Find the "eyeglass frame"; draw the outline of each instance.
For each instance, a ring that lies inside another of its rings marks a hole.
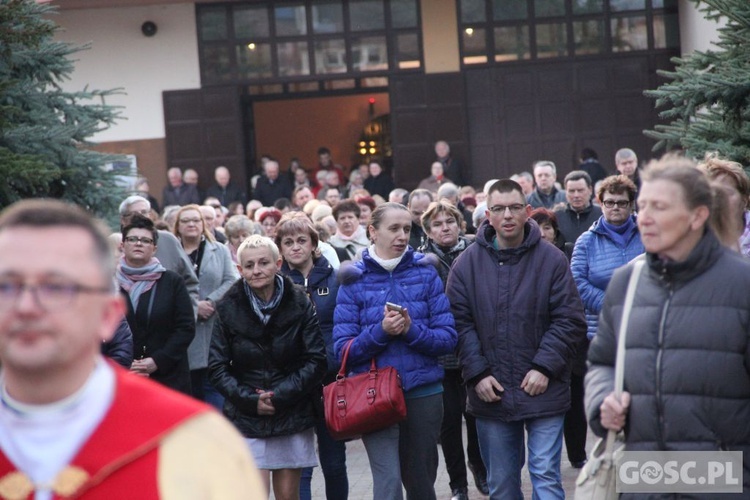
[[[506,205],[495,205],[487,209],[494,215],[505,215],[506,210],[510,211],[511,215],[517,215],[521,213],[525,209],[527,205],[519,203],[518,204]]]
[[[107,287],[102,287],[90,286],[77,283],[46,283],[32,284],[17,282],[8,282],[4,283],[0,278],[0,310],[5,310],[9,309],[17,303],[24,291],[28,290],[31,292],[37,306],[48,312],[52,312],[62,309],[72,303],[81,293],[100,294],[113,294],[113,289],[111,286]],[[61,302],[52,305],[48,304],[49,294],[47,299],[43,299],[39,294],[41,289],[43,293],[58,293],[62,295],[57,299]],[[9,284],[14,286],[14,292],[10,295],[6,297],[3,287]],[[64,298],[62,294],[67,294]]]
[[[143,245],[151,245],[155,244],[155,240],[153,238],[143,237],[131,236],[123,237],[123,241],[131,244],[135,244],[139,243]]]
[[[606,200],[601,202],[601,205],[609,209],[614,208],[616,204],[618,208],[623,209],[628,208],[632,204],[632,200]],[[621,204],[625,202],[625,205]]]

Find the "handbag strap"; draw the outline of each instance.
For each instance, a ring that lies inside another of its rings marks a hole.
[[[355,338],[351,338],[345,345],[340,368],[336,378],[346,377],[346,364],[350,348]],[[377,372],[377,368],[376,366],[375,359],[374,356],[371,360],[370,372]]]
[[[615,366],[615,383],[614,392],[619,401],[624,388],[624,368],[625,362],[626,340],[629,321],[638,282],[642,273],[642,269],[645,264],[645,258],[635,262],[629,280],[620,324]],[[610,430],[608,431],[605,453],[610,455],[612,452],[617,432]]]

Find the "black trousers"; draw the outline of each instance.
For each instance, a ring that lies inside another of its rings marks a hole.
[[[461,379],[460,370],[445,370],[445,377],[443,381],[443,404],[444,412],[440,435],[441,445],[449,478],[449,482],[451,489],[468,487],[467,472],[463,447],[462,424],[462,418],[466,418],[467,436],[467,441],[466,453],[469,463],[474,470],[480,473],[486,472],[480,453],[474,417],[466,413],[466,389]]]
[[[569,462],[581,462],[586,460],[586,449],[587,423],[584,406],[584,375],[579,375],[571,374],[571,407],[565,415],[564,422],[564,436]]]

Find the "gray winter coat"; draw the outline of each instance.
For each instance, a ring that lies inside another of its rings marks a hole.
[[[637,288],[626,341],[624,388],[632,397],[625,430],[627,449],[633,451],[666,450],[672,451],[739,450],[744,451],[744,488],[747,496],[750,481],[750,325],[750,264],[739,255],[723,247],[708,230],[686,261],[665,263],[653,254],[647,254],[647,263]],[[607,431],[601,426],[599,408],[604,398],[614,389],[614,364],[619,326],[631,265],[616,270],[607,289],[596,335],[589,350],[589,369],[586,379],[586,410],[590,425],[596,434],[603,436]]]

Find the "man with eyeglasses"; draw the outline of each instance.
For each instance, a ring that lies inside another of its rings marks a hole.
[[[104,226],[78,207],[54,200],[25,200],[0,213],[0,446],[0,497],[43,500],[55,498],[151,498],[174,499],[196,498],[219,499],[259,498],[265,494],[242,438],[223,418],[203,404],[131,373],[104,359],[99,352],[101,341],[111,337],[125,310],[123,297],[117,292],[112,279],[114,268]]]
[[[582,170],[575,170],[565,176],[564,181],[565,192],[567,203],[565,207],[555,211],[559,229],[566,242],[574,244],[580,235],[589,229],[593,223],[603,214],[601,208],[591,203],[593,189],[590,176]]]
[[[178,274],[184,281],[189,293],[195,310],[197,311],[197,303],[199,299],[199,282],[191,263],[181,244],[173,234],[167,231],[158,230],[159,244],[155,256],[165,268]],[[132,195],[123,200],[119,206],[120,222],[121,229],[127,225],[136,213],[146,217],[150,217],[150,203],[140,195]]]
[[[525,198],[532,209],[541,207],[554,210],[556,205],[566,202],[565,193],[557,189],[555,185],[556,179],[556,167],[553,162],[544,160],[535,163],[533,169],[534,180],[536,184],[536,188]]]
[[[586,326],[582,304],[565,255],[553,246],[542,241],[540,228],[529,216],[532,208],[526,203],[520,184],[508,179],[496,181],[488,190],[487,220],[478,227],[476,241],[457,258],[448,277],[447,291],[459,336],[458,355],[464,381],[467,385],[467,411],[475,417],[482,458],[487,468],[490,498],[507,499],[522,499],[521,470],[525,463],[525,448],[529,454],[528,466],[535,498],[564,499],[560,468],[564,415],[570,406],[570,378],[572,361],[578,347],[585,339]],[[524,431],[529,437],[524,447]]]

